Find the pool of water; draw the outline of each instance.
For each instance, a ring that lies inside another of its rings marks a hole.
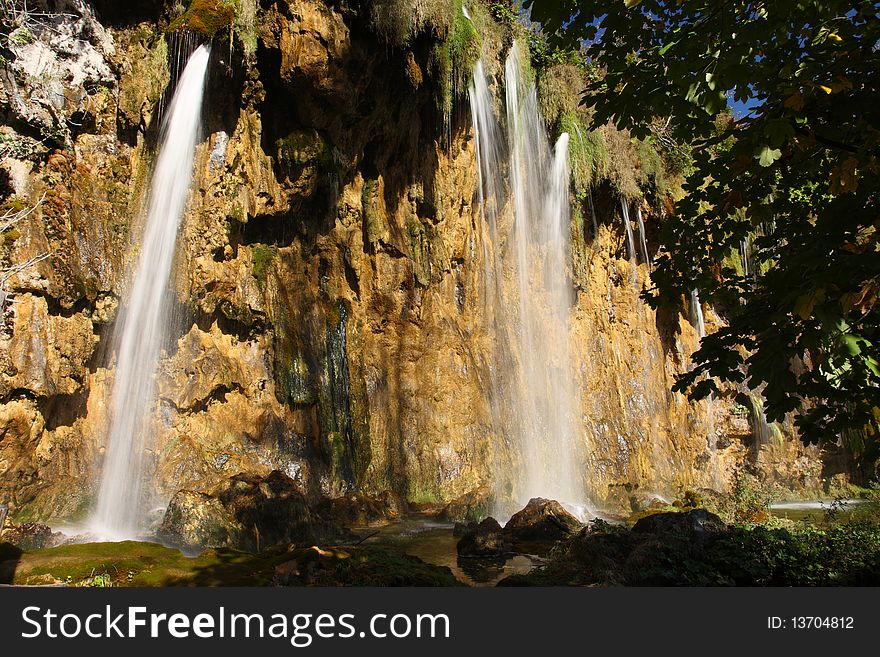
[[[859,506],[864,504],[866,500],[856,499],[837,500],[829,499],[822,500],[805,500],[770,504],[769,510],[771,514],[777,517],[798,521],[814,523],[821,523],[832,518],[837,521],[844,521],[851,520],[857,511]]]
[[[497,559],[475,558],[462,558],[458,556],[456,546],[459,538],[453,535],[453,524],[441,522],[421,516],[411,516],[381,527],[361,528],[354,529],[361,537],[373,534],[365,543],[393,546],[430,564],[449,567],[456,578],[471,586],[493,586],[502,579],[512,574],[525,574],[544,561],[536,555],[516,554]]]

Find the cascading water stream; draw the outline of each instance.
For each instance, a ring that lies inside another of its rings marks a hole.
[[[118,353],[112,393],[110,431],[103,467],[99,497],[92,521],[92,530],[107,538],[122,539],[136,536],[140,526],[144,467],[155,392],[154,374],[167,324],[166,290],[171,271],[179,225],[187,202],[200,123],[201,109],[210,52],[209,47],[203,45],[192,54],[181,77],[162,126],[158,160],[152,179],[148,212],[136,270],[127,307],[120,313],[114,338]]]
[[[568,134],[563,134],[552,151],[538,107],[535,87],[526,81],[518,46],[514,45],[505,65],[506,135],[501,131],[493,110],[494,101],[481,63],[477,65],[469,93],[477,145],[479,197],[485,230],[487,280],[495,281],[494,288],[487,286],[487,304],[496,351],[493,362],[493,405],[511,454],[496,478],[496,517],[505,518],[535,496],[551,497],[577,507],[585,502],[581,437],[575,417],[577,393],[569,343],[569,316],[574,293],[568,274],[570,220],[569,199]],[[507,152],[508,185],[501,177]]]
[[[705,321],[698,289],[695,288],[690,291],[690,301],[689,306],[691,323],[697,331],[700,341],[706,336]]]
[[[627,239],[628,251],[628,257],[634,264],[637,262],[636,249],[633,230],[629,212],[629,205],[625,199],[621,198],[621,206]]]
[[[650,273],[651,265],[647,244],[646,231],[642,213],[641,207],[637,207],[637,222],[639,231],[640,245],[642,256],[644,261],[647,265]]]

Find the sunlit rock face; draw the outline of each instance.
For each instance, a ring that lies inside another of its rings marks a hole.
[[[178,491],[207,492],[241,471],[261,478],[278,469],[295,482],[305,499],[392,491],[414,508],[438,508],[456,500],[456,514],[488,509],[484,498],[494,494],[499,457],[510,457],[510,440],[490,405],[495,334],[485,314],[485,232],[478,206],[476,153],[467,110],[446,133],[429,75],[427,42],[404,52],[381,44],[362,18],[311,0],[263,4],[258,48],[251,58],[215,52],[205,99],[205,134],[197,149],[191,196],[180,232],[171,284],[177,306],[160,362],[146,478],[156,515]],[[144,10],[133,20],[96,28],[83,73],[102,80],[86,102],[90,119],[61,145],[15,158],[16,193],[38,207],[2,245],[4,258],[20,262],[49,251],[53,255],[13,279],[0,347],[0,497],[19,518],[79,520],[91,506],[107,440],[108,406],[116,359],[108,345],[119,303],[124,305],[141,233],[146,180],[154,160],[160,98],[170,76],[159,17]],[[649,273],[642,263],[633,276],[616,196],[597,187],[598,235],[573,230],[569,263],[574,302],[570,310],[570,350],[577,385],[575,439],[582,447],[586,498],[593,508],[625,511],[635,490],[673,497],[684,488],[727,488],[735,466],[754,459],[749,421],[729,397],[694,404],[670,390],[675,374],[686,370],[698,336],[687,320],[672,311],[655,313],[637,299]],[[816,456],[790,441],[763,451],[757,463],[769,477],[783,461],[791,465],[774,482],[807,490],[819,486]],[[14,114],[8,80],[0,104],[6,132],[24,143],[46,117]],[[657,213],[644,206],[645,221],[657,225]],[[424,83],[413,84],[413,65],[425,74]],[[708,330],[719,321],[707,310]]]

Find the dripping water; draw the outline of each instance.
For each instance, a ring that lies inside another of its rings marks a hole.
[[[641,207],[637,207],[637,221],[639,232],[641,252],[644,261],[648,266],[650,272],[651,264],[648,251],[645,227]]]
[[[178,83],[186,66],[195,50],[200,46],[200,35],[188,30],[169,32],[166,36],[168,43],[169,82],[158,103],[157,117],[161,126],[169,99],[173,97]]]
[[[621,198],[621,206],[627,240],[628,252],[628,257],[631,262],[636,263],[636,250],[633,231],[629,211],[629,206],[625,199]]]
[[[695,288],[690,291],[690,301],[689,305],[690,315],[690,320],[692,325],[696,330],[701,341],[706,335],[705,320],[698,289]]]

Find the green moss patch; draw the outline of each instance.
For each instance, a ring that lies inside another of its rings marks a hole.
[[[255,245],[252,251],[252,269],[253,275],[259,283],[264,285],[273,262],[279,250],[273,246]]]
[[[240,5],[239,0],[192,0],[183,15],[173,21],[169,26],[168,31],[189,30],[199,32],[210,37],[221,29],[230,26],[235,21]]]
[[[295,165],[303,166],[310,165],[316,165],[328,172],[335,170],[335,162],[331,145],[317,130],[310,129],[292,131],[287,137],[277,140],[276,145],[279,163],[286,166]]]
[[[448,568],[435,567],[391,549],[373,546],[335,547],[324,550],[314,547],[294,549],[276,549],[257,554],[221,549],[208,550],[195,557],[188,557],[178,550],[147,542],[126,541],[115,543],[93,543],[70,545],[21,553],[5,544],[0,544],[0,581],[20,585],[58,583],[82,586],[261,586],[280,583],[295,585],[442,586],[460,585]]]

